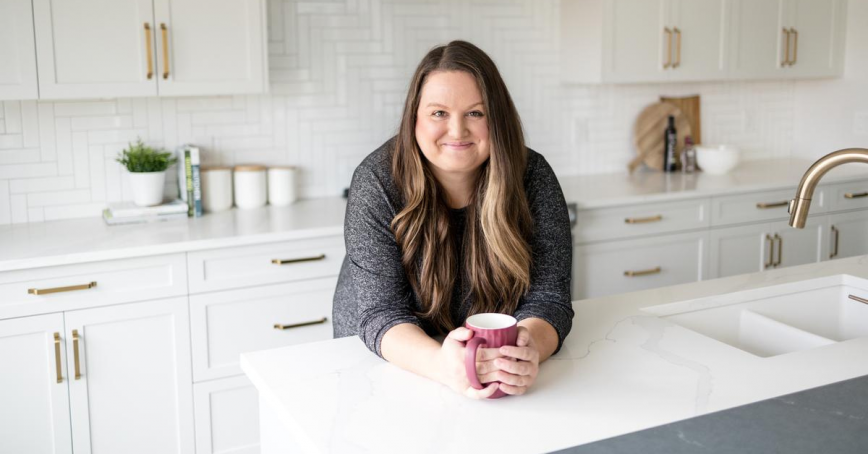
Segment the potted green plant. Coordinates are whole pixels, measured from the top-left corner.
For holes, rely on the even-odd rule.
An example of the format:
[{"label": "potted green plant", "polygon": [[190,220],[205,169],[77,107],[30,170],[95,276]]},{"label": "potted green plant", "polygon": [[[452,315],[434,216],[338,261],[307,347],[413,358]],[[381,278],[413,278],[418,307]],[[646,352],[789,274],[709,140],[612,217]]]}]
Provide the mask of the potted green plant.
[{"label": "potted green plant", "polygon": [[163,190],[165,182],[165,171],[178,160],[165,150],[149,147],[139,139],[135,144],[130,143],[128,148],[124,149],[117,158],[117,162],[125,166],[130,173],[131,182],[135,204],[139,206],[152,206],[161,204],[163,200]]}]

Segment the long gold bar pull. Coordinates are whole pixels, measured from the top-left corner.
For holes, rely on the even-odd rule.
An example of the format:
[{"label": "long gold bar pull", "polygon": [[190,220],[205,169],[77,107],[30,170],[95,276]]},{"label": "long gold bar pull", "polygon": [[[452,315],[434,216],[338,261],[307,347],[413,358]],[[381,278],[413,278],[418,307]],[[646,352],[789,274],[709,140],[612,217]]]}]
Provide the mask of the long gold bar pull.
[{"label": "long gold bar pull", "polygon": [[868,197],[868,192],[863,192],[861,193],[846,193],[844,194],[844,198],[849,199]]},{"label": "long gold bar pull", "polygon": [[28,289],[28,294],[36,295],[40,295],[56,293],[73,291],[89,289],[97,286],[97,282],[94,281],[87,284],[76,285],[72,286],[60,287],[44,289],[40,289],[32,288]]},{"label": "long gold bar pull", "polygon": [[672,30],[667,27],[664,27],[664,33],[666,34],[666,38],[667,58],[666,62],[663,66],[664,69],[668,69],[671,65],[672,57]]},{"label": "long gold bar pull", "polygon": [[830,255],[830,259],[834,258],[838,255],[839,239],[840,231],[833,225],[832,224],[831,229],[831,230],[834,236],[834,240],[833,251]]},{"label": "long gold bar pull", "polygon": [[652,269],[636,271],[624,271],[624,276],[631,277],[643,276],[647,275],[658,274],[663,270],[658,266]]},{"label": "long gold bar pull", "polygon": [[775,233],[774,237],[777,242],[777,258],[773,266],[776,267],[780,266],[782,262],[782,247],[783,249],[782,241],[782,237]]},{"label": "long gold bar pull", "polygon": [[146,48],[147,72],[147,79],[152,79],[153,75],[153,57],[151,32],[151,28],[149,23],[144,23],[145,35]]},{"label": "long gold bar pull", "polygon": [[765,269],[772,267],[774,263],[773,259],[774,255],[774,251],[775,243],[772,237],[768,234],[764,237],[769,244],[769,249],[768,258],[764,265]]},{"label": "long gold bar pull", "polygon": [[657,222],[662,221],[663,218],[662,215],[658,215],[649,217],[641,218],[625,218],[624,222],[627,224],[635,224],[646,223]]},{"label": "long gold bar pull", "polygon": [[77,330],[72,330],[73,343],[74,357],[74,370],[75,374],[74,376],[75,380],[79,380],[81,377],[80,368],[79,345],[79,335]]},{"label": "long gold bar pull", "polygon": [[797,62],[798,46],[798,31],[794,28],[790,28],[790,30],[794,37],[793,56],[793,58],[791,62],[790,61],[790,66],[794,66]]},{"label": "long gold bar pull", "polygon": [[784,207],[788,205],[788,201],[781,201],[783,202],[765,203],[761,202],[756,204],[756,208],[759,209],[767,209],[780,207]]},{"label": "long gold bar pull", "polygon": [[284,330],[301,327],[314,325],[321,324],[325,323],[327,321],[327,317],[322,317],[321,319],[317,320],[299,323],[286,325],[276,323],[273,325],[274,329]]},{"label": "long gold bar pull", "polygon": [[679,28],[675,27],[674,26],[673,31],[676,36],[676,57],[675,61],[672,65],[673,68],[677,68],[680,66],[681,58],[681,32]]},{"label": "long gold bar pull", "polygon": [[789,30],[785,28],[781,29],[785,35],[786,33],[785,42],[785,47],[784,58],[782,62],[781,60],[781,66],[784,67],[788,65],[789,63],[789,52],[790,34]]},{"label": "long gold bar pull", "polygon": [[56,368],[56,379],[58,384],[63,382],[61,367],[61,358],[60,335],[57,331],[54,334],[55,364]]},{"label": "long gold bar pull", "polygon": [[306,257],[293,259],[272,259],[272,264],[281,265],[312,261],[317,261],[322,260],[326,258],[326,254],[318,254],[320,255],[310,257]]},{"label": "long gold bar pull", "polygon": [[848,298],[853,300],[864,304],[868,304],[868,299],[863,298],[850,294],[852,295],[848,295]]},{"label": "long gold bar pull", "polygon": [[169,75],[169,65],[168,42],[168,31],[167,27],[165,23],[161,23],[160,26],[162,34],[163,44],[162,42],[163,54],[163,79],[168,79]]}]

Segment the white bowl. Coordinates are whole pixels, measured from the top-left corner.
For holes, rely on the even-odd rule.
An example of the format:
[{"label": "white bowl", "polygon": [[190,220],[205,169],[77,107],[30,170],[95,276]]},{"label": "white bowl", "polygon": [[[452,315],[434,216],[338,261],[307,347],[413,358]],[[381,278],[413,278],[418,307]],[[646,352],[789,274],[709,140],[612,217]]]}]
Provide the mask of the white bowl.
[{"label": "white bowl", "polygon": [[706,145],[696,146],[696,153],[697,163],[702,170],[709,174],[719,175],[726,174],[738,164],[739,160],[739,149],[731,146],[725,145],[710,146]]}]

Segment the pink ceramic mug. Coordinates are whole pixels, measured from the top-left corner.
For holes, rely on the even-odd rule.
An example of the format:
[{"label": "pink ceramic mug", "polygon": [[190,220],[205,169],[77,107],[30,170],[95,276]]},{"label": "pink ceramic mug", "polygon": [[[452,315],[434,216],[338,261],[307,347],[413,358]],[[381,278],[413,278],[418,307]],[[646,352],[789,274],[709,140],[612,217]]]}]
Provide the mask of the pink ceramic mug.
[{"label": "pink ceramic mug", "polygon": [[[484,384],[480,382],[476,372],[476,363],[477,351],[480,346],[487,348],[498,348],[505,345],[515,346],[517,337],[517,320],[512,316],[496,313],[482,313],[468,317],[464,326],[474,332],[474,337],[467,341],[465,348],[465,367],[468,379],[475,389],[483,389],[488,383]],[[488,398],[498,398],[505,395],[499,388]]]}]

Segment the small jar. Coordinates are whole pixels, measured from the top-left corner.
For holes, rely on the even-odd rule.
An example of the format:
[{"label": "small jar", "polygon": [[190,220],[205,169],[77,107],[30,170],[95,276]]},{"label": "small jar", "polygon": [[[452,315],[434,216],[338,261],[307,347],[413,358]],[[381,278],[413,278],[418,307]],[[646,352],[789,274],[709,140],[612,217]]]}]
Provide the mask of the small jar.
[{"label": "small jar", "polygon": [[275,166],[268,168],[268,203],[274,206],[288,206],[297,200],[297,190],[296,185],[298,169],[293,166]]},{"label": "small jar", "polygon": [[261,207],[265,205],[267,200],[266,167],[261,165],[239,165],[234,168],[234,185],[235,205],[239,208],[244,209]]},{"label": "small jar", "polygon": [[215,212],[227,210],[232,207],[233,201],[233,191],[232,168],[223,166],[215,166],[213,167],[204,167],[200,169],[201,176],[203,209],[207,212]]}]

